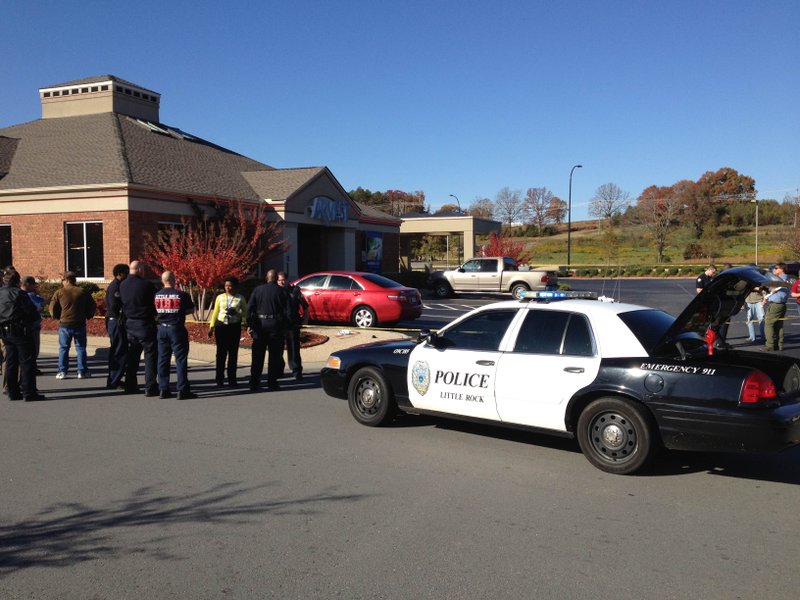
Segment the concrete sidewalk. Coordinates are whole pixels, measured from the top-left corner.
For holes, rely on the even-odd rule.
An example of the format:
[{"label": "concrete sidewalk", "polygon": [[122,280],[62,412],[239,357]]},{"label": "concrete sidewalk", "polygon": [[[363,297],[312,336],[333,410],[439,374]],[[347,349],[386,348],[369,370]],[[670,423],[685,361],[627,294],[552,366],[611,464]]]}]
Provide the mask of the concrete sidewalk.
[{"label": "concrete sidewalk", "polygon": [[[377,341],[395,339],[408,339],[409,336],[403,333],[389,330],[333,327],[306,327],[304,330],[329,338],[324,343],[301,349],[304,373],[318,373],[325,364],[330,353],[353,346]],[[189,353],[190,364],[206,365],[215,363],[216,347],[214,343],[191,343]],[[87,336],[87,354],[104,363],[107,359],[107,349],[110,345],[108,337]],[[58,334],[54,332],[41,332],[41,354],[58,356]],[[251,366],[251,349],[242,347],[239,351],[238,362],[239,367]],[[75,350],[74,345],[69,352],[74,366]]]}]

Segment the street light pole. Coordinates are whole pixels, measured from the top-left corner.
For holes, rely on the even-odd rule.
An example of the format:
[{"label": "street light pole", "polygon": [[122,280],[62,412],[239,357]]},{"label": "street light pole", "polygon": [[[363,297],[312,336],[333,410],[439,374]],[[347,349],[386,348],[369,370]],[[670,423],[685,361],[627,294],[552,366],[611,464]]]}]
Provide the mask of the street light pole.
[{"label": "street light pole", "polygon": [[759,218],[759,214],[758,201],[754,198],[751,202],[755,203],[755,264],[758,265],[758,234]]},{"label": "street light pole", "polygon": [[458,206],[459,212],[459,213],[463,215],[464,214],[462,209],[460,205],[460,202],[457,196],[453,194],[448,195],[456,200]]},{"label": "street light pole", "polygon": [[568,245],[567,266],[569,270],[571,263],[571,204],[572,182],[573,173],[576,168],[582,168],[582,165],[574,165],[570,171],[569,182],[568,210]]}]

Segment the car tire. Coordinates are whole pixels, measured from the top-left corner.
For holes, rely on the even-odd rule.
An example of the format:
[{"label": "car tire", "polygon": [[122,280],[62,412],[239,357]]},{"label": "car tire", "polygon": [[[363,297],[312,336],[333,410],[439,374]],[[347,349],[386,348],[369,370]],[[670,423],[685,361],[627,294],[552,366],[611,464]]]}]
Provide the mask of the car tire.
[{"label": "car tire", "polygon": [[625,399],[613,397],[604,397],[591,402],[580,415],[577,426],[577,436],[582,452],[593,465],[603,471],[615,474],[632,474],[644,468],[651,459],[656,447],[655,432],[651,418],[645,408]]},{"label": "car tire", "polygon": [[522,283],[517,283],[512,286],[511,291],[512,296],[516,299],[520,299],[522,294],[530,290],[529,285]]},{"label": "car tire", "polygon": [[378,369],[371,367],[364,367],[353,375],[348,386],[348,403],[352,416],[361,424],[374,427],[382,426],[391,422],[395,415],[397,410],[393,394],[384,377]]},{"label": "car tire", "polygon": [[445,299],[450,297],[453,295],[453,291],[450,285],[445,281],[439,281],[434,283],[433,290],[436,297],[440,299]]},{"label": "car tire", "polygon": [[360,328],[368,328],[377,324],[377,319],[374,310],[367,306],[359,306],[353,311],[351,320],[353,325]]}]

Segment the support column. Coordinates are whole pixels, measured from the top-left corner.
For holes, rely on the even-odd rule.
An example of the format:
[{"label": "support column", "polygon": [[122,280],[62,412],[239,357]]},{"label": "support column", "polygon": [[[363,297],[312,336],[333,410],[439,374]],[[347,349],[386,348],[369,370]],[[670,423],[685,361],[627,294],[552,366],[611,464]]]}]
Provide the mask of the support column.
[{"label": "support column", "polygon": [[299,277],[298,256],[299,248],[298,223],[283,222],[283,229],[284,237],[289,245],[283,255],[281,270],[284,270],[287,274],[289,281],[293,281]]}]

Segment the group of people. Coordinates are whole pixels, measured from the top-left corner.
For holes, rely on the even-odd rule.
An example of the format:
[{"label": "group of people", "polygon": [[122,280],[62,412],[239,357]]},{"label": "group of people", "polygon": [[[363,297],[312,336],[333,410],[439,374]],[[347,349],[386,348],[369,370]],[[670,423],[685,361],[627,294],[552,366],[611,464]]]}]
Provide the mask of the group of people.
[{"label": "group of people", "polygon": [[[145,266],[138,260],[129,265],[119,264],[112,269],[114,278],[106,290],[106,328],[110,342],[106,388],[140,393],[137,374],[144,355],[144,396],[170,398],[174,396],[170,388],[170,364],[175,357],[177,399],[195,399],[188,378],[189,335],[185,325],[186,315],[193,312],[194,304],[189,294],[175,287],[175,275],[169,270],[161,274],[161,290],[144,277]],[[232,276],[224,278],[224,291],[215,298],[208,335],[216,341],[216,386],[237,386],[238,352],[243,328],[252,337],[252,362],[249,383],[250,390],[258,391],[261,387],[265,359],[268,355],[267,388],[276,391],[284,370],[283,351],[286,346],[289,367],[295,379],[301,380],[300,328],[308,319],[308,305],[299,288],[289,285],[285,273],[269,270],[264,283],[255,288],[248,302],[237,290],[238,280]],[[5,368],[3,373],[9,398],[13,400],[43,400],[36,383],[39,332],[44,300],[38,293],[34,277],[22,279],[13,267],[3,270],[3,286],[0,290],[0,339],[4,343]],[[64,274],[61,288],[54,293],[50,303],[51,316],[58,320],[59,358],[56,379],[63,380],[69,375],[69,350],[74,341],[77,358],[76,376],[80,379],[92,377],[87,365],[86,340],[86,322],[96,313],[96,303],[90,294],[76,284],[76,274],[69,272]]]},{"label": "group of people", "polygon": [[[783,286],[776,286],[768,288],[755,288],[745,298],[744,306],[748,331],[748,342],[763,344],[762,350],[766,352],[782,351],[784,346],[784,326],[789,298],[795,299],[798,313],[800,317],[800,278],[791,282],[791,287]],[[712,264],[706,267],[705,271],[696,280],[696,290],[698,294],[709,285],[717,272],[716,266]],[[715,345],[719,349],[729,347],[726,340],[729,322],[725,321],[719,328]],[[785,263],[779,262],[772,267],[772,273],[782,280],[789,282]],[[731,267],[730,263],[725,263],[723,271]]]}]

